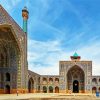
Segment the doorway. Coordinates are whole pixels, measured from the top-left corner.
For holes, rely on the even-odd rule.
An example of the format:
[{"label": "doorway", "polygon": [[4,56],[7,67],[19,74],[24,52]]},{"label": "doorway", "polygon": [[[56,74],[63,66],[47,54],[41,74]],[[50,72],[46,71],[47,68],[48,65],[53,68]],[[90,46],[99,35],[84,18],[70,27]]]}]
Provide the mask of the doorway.
[{"label": "doorway", "polygon": [[49,93],[53,93],[53,87],[51,86],[49,86]]},{"label": "doorway", "polygon": [[73,83],[73,93],[79,93],[79,82],[76,80],[74,80]]},{"label": "doorway", "polygon": [[[85,88],[85,74],[83,70],[84,69],[80,69],[82,68],[76,65],[75,65],[69,69],[67,73],[67,84],[68,88],[67,89],[72,91],[74,93],[84,92]],[[81,82],[81,84],[78,83]]]},{"label": "doorway", "polygon": [[34,81],[31,77],[28,82],[28,91],[29,93],[33,93],[34,91]]},{"label": "doorway", "polygon": [[11,86],[7,85],[5,87],[5,92],[6,94],[10,94],[10,87]]},{"label": "doorway", "polygon": [[43,93],[47,93],[47,87],[45,86],[43,86]]},{"label": "doorway", "polygon": [[55,93],[59,93],[59,87],[57,85],[55,88]]}]

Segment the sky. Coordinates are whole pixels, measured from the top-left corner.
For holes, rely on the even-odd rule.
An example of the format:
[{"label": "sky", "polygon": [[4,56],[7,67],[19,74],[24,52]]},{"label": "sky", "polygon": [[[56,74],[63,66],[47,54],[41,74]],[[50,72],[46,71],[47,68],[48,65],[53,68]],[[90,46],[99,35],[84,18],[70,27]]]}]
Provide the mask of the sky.
[{"label": "sky", "polygon": [[22,17],[21,12],[25,5],[27,7],[29,12],[28,27],[28,65],[29,69],[42,75],[58,75],[59,73],[59,61],[65,61],[70,60],[70,56],[71,56],[76,52],[81,56],[81,60],[88,60],[93,62],[92,64],[93,70],[92,68],[93,75],[100,75],[100,0],[0,0],[0,4],[2,5],[18,24],[22,27],[23,20]]}]

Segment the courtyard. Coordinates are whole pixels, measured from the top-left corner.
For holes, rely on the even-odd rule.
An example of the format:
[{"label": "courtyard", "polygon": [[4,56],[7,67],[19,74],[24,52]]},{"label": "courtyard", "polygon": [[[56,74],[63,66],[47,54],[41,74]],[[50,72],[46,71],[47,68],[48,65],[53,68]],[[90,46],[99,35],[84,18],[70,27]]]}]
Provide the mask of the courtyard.
[{"label": "courtyard", "polygon": [[18,94],[18,97],[17,94],[1,94],[0,96],[0,100],[100,100],[100,97],[96,97],[95,94],[83,94],[77,93],[79,94],[75,93],[70,94],[56,93],[33,93],[35,94],[31,93],[27,93],[29,94]]}]

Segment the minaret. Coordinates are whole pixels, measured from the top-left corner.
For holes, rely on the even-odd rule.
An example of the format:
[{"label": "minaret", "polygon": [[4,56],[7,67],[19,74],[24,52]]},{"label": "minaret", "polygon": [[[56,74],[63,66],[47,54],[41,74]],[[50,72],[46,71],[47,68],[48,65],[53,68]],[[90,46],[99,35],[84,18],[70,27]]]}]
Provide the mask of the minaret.
[{"label": "minaret", "polygon": [[29,13],[27,9],[27,7],[24,7],[22,10],[23,23],[23,30],[26,34],[27,32],[27,22]]},{"label": "minaret", "polygon": [[25,87],[27,92],[28,86],[27,88],[28,85],[28,75],[27,77],[28,73],[28,65],[27,56],[27,47],[28,43],[26,42],[28,42],[27,31],[27,25],[28,19],[29,15],[28,17],[29,13],[27,9],[27,7],[24,7],[22,10],[23,24],[23,30],[26,34],[25,40],[24,44],[25,42],[25,47],[26,49],[23,51],[25,51],[24,54],[24,58],[22,59],[25,59],[26,65],[25,67],[24,65],[23,72],[24,70],[23,79],[25,82],[23,83],[23,87]]}]

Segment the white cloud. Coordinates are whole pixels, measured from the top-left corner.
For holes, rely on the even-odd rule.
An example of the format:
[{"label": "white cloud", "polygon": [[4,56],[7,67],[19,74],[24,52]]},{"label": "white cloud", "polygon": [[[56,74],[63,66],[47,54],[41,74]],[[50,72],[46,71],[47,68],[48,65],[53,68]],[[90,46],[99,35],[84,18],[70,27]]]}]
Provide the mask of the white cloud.
[{"label": "white cloud", "polygon": [[[54,75],[59,74],[59,61],[62,60],[70,60],[70,56],[76,51],[64,51],[60,46],[61,45],[60,42],[55,40],[55,41],[42,42],[33,40],[29,40],[29,47],[28,45],[29,49],[28,55],[29,65],[29,69],[40,74],[44,74],[43,75],[47,74]],[[86,45],[81,48],[78,49],[77,52],[81,56],[82,60],[90,60],[88,61],[92,60],[93,62],[93,75],[99,75],[100,71],[100,62],[99,64],[100,56],[99,58],[100,54],[100,41],[99,43],[98,41],[93,44],[92,45],[93,41],[91,44]],[[67,49],[69,50],[69,48]]]},{"label": "white cloud", "polygon": [[49,63],[49,60],[52,60],[52,57],[56,54],[55,58],[57,56],[59,55],[55,52],[60,52],[61,51],[59,47],[59,41],[54,41],[42,42],[33,40],[29,40],[28,45],[29,43],[28,48],[29,50],[28,55],[28,59],[31,63],[31,61],[34,62],[31,60],[35,59],[33,60],[37,62],[38,61],[42,62],[40,61],[44,61]]},{"label": "white cloud", "polygon": [[28,45],[29,49],[28,55],[29,65],[29,69],[30,69],[40,74],[58,74],[59,70],[58,72],[59,68],[59,63],[58,63],[60,59],[59,57],[61,57],[58,55],[61,55],[61,51],[63,50],[61,50],[59,41],[54,41],[42,42],[33,40],[29,40],[29,47]]},{"label": "white cloud", "polygon": [[2,4],[5,9],[9,12],[11,12],[14,7],[15,9],[15,6],[19,5],[17,4],[21,2],[21,0],[8,0],[10,1],[6,0],[1,0],[0,3],[1,4]]},{"label": "white cloud", "polygon": [[93,43],[93,41],[91,44],[87,45],[82,48],[81,47],[78,51],[80,55],[81,55],[83,60],[86,59],[87,60],[91,60],[92,62],[92,69],[93,75],[100,75],[100,42],[98,41],[96,42]]},{"label": "white cloud", "polygon": [[11,3],[13,7],[15,6],[20,2],[22,1],[20,0],[11,0]]},{"label": "white cloud", "polygon": [[42,68],[40,64],[37,65],[33,64],[32,65],[30,64],[29,70],[31,70],[38,73],[38,74],[43,75],[59,75],[59,64],[55,62],[53,66],[48,66],[50,67],[44,66]]},{"label": "white cloud", "polygon": [[[85,23],[86,21],[82,19],[82,16],[80,16],[80,13],[69,1],[68,4],[71,10],[75,13],[82,24],[85,30],[85,32],[83,32],[79,35],[80,34],[73,36],[73,34],[71,39],[67,39],[69,38],[67,37],[71,35],[63,36],[67,34],[68,33],[64,33],[62,30],[56,29],[58,28],[51,25],[48,24],[50,23],[42,22],[41,20],[42,25],[46,26],[49,29],[54,31],[54,33],[60,34],[57,39],[57,40],[44,42],[32,40],[27,41],[29,42],[28,49],[29,49],[28,52],[29,69],[34,71],[40,74],[59,74],[59,61],[62,60],[70,60],[70,55],[71,55],[76,51],[69,51],[72,46],[73,40],[74,41],[78,43],[78,42],[80,43],[76,45],[80,45],[81,44],[80,41],[83,37],[84,39],[84,33],[86,36],[86,32],[88,28],[86,23]],[[82,58],[82,60],[92,60],[93,62],[93,75],[100,75],[100,42],[98,41],[94,42],[96,39],[96,37],[89,39],[89,45],[85,40],[81,47],[83,48],[78,48],[77,51]],[[43,4],[43,8],[42,7],[41,12],[43,9],[42,15],[38,12],[39,9],[37,8],[34,14],[36,14],[31,16],[30,15],[30,20],[31,18],[29,25],[30,30],[34,29],[36,27],[36,23],[39,28],[39,25],[37,24],[37,20],[41,21],[37,18],[40,17],[45,18],[45,14],[46,14],[49,7],[51,7],[49,3],[48,2],[44,2],[44,0],[41,0],[42,4]],[[1,4],[2,4],[7,11],[11,13],[12,9],[16,7],[21,1],[22,0],[1,0],[0,3]],[[62,48],[61,45],[60,41],[65,39],[66,41],[66,43],[70,43],[71,45],[71,46],[67,46],[67,50],[65,52],[65,47]],[[59,11],[59,15],[57,15],[50,21],[52,22],[56,20],[62,12],[62,8],[61,11]],[[26,4],[29,9],[31,5],[32,9],[33,8],[33,5],[29,2],[31,1],[26,1]],[[54,15],[55,14],[58,14],[55,9]],[[38,7],[41,8],[39,5]],[[34,13],[34,9],[31,10],[33,10]],[[97,28],[99,26],[98,24]],[[90,19],[89,21],[91,22]],[[36,7],[38,6],[34,6]]]}]

